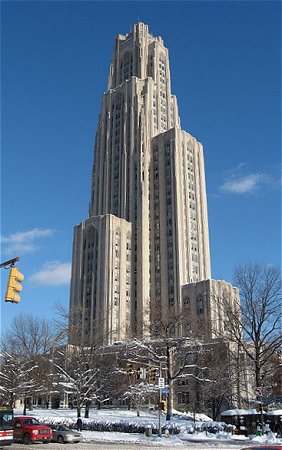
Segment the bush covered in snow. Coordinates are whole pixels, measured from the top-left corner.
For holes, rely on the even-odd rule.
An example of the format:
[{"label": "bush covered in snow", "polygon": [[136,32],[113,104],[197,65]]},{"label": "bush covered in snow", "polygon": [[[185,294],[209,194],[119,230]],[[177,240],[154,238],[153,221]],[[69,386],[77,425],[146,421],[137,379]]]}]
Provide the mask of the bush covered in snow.
[{"label": "bush covered in snow", "polygon": [[207,432],[215,434],[221,432],[232,432],[233,428],[234,427],[223,422],[216,422],[210,421],[212,422],[195,422],[194,427],[195,431],[200,432]]},{"label": "bush covered in snow", "polygon": [[[88,419],[82,418],[83,425],[81,429],[88,431],[114,432],[133,433],[145,433],[146,428],[149,424],[152,428],[152,434],[159,434],[158,418],[156,414],[155,418],[150,419],[148,416],[142,420],[140,416],[137,421],[133,418],[124,418],[117,419],[112,417],[106,418],[90,418]],[[223,422],[207,421],[191,421],[186,416],[184,421],[182,417],[179,417],[177,421],[164,421],[164,417],[162,417],[162,432],[163,434],[167,429],[170,435],[173,435],[183,433],[191,434],[203,432],[207,434],[228,433],[232,432],[233,425],[228,425]],[[51,425],[60,423],[77,430],[76,417],[61,417],[59,416],[53,417],[47,416],[41,416],[41,422]]]},{"label": "bush covered in snow", "polygon": [[[111,421],[91,420],[83,423],[83,430],[96,431],[121,432],[130,433],[145,433],[146,425],[139,422],[133,421],[125,421],[121,420]],[[170,434],[178,434],[180,431],[180,427],[173,423],[162,427],[162,433],[166,428]],[[153,434],[157,434],[159,430],[157,424],[153,423],[149,425],[151,425]]]},{"label": "bush covered in snow", "polygon": [[[159,430],[157,423],[146,423],[146,424],[134,421],[114,420],[115,421],[93,420],[89,419],[84,421],[81,429],[89,431],[115,432],[134,433],[145,433],[145,430],[148,425],[151,425],[153,434],[158,434]],[[47,420],[41,421],[49,425],[56,423],[62,423],[69,427],[73,429],[78,429],[75,421],[64,419],[56,419],[53,421]],[[180,425],[173,423],[166,423],[165,426],[162,426],[162,433],[168,430],[170,434],[179,434],[182,428]]]}]

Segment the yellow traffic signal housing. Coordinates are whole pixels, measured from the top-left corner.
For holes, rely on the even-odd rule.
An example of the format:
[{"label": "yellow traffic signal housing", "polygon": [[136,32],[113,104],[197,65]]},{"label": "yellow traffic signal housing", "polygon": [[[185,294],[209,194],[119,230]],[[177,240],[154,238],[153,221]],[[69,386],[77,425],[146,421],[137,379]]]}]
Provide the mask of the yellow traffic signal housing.
[{"label": "yellow traffic signal housing", "polygon": [[166,411],[167,409],[167,404],[166,400],[162,400],[160,406],[161,404],[161,409],[162,411]]},{"label": "yellow traffic signal housing", "polygon": [[155,381],[157,372],[157,369],[153,368],[150,368],[149,371],[149,381]]},{"label": "yellow traffic signal housing", "polygon": [[22,285],[21,283],[24,279],[24,275],[20,273],[18,269],[14,267],[11,267],[9,275],[6,293],[5,300],[6,302],[19,303],[20,301],[20,297],[17,293],[22,291]]},{"label": "yellow traffic signal housing", "polygon": [[133,373],[132,364],[128,363],[126,365],[126,374],[128,375],[132,375]]},{"label": "yellow traffic signal housing", "polygon": [[256,410],[257,413],[261,413],[262,411],[262,404],[258,402],[257,402],[255,406]]}]

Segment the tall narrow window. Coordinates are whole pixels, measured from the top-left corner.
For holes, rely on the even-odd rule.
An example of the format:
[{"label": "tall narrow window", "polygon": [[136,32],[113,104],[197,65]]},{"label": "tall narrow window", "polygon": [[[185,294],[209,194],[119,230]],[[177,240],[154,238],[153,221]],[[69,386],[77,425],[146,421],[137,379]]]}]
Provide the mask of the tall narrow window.
[{"label": "tall narrow window", "polygon": [[197,314],[199,314],[199,315],[204,313],[204,303],[202,295],[201,297],[200,295],[197,299]]}]

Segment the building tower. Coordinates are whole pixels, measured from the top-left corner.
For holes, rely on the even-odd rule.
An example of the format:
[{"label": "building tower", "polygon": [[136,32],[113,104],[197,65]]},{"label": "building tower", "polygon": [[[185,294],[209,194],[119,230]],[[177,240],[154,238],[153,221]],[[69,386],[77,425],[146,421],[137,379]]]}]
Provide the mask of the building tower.
[{"label": "building tower", "polygon": [[[83,331],[83,342],[98,341],[108,343],[123,340],[131,333],[141,337],[150,337],[149,325],[154,318],[175,314],[182,311],[182,285],[210,278],[210,261],[204,161],[202,145],[188,133],[181,130],[176,97],[171,94],[171,88],[168,52],[161,38],[152,36],[148,31],[148,25],[137,23],[130,34],[117,36],[109,74],[108,89],[103,95],[95,142],[91,197],[88,219],[75,227],[74,234],[70,310],[71,321],[81,320]],[[75,333],[71,334],[71,341],[75,342]]]}]

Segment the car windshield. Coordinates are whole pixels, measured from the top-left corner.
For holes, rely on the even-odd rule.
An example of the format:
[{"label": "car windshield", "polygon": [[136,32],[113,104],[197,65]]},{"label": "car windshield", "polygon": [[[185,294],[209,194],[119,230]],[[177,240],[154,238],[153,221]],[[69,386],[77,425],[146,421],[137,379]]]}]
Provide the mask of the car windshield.
[{"label": "car windshield", "polygon": [[39,421],[37,419],[33,418],[30,418],[26,419],[23,421],[24,425],[39,425]]},{"label": "car windshield", "polygon": [[54,430],[61,431],[70,431],[70,430],[67,426],[63,425],[52,425],[52,427]]},{"label": "car windshield", "polygon": [[0,416],[0,430],[2,430],[11,429],[12,427],[13,416],[12,413],[1,413]]}]

